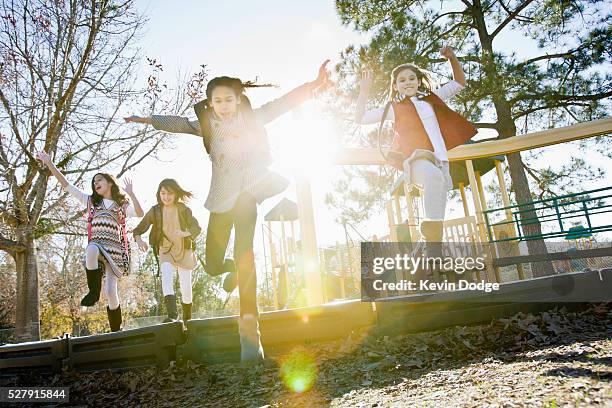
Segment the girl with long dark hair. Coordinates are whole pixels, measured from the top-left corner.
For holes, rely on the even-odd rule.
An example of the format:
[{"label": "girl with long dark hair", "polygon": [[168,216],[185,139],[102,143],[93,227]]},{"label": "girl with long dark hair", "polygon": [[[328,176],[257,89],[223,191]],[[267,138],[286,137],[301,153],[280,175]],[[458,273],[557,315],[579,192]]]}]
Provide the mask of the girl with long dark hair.
[{"label": "girl with long dark hair", "polygon": [[122,192],[115,177],[106,173],[98,173],[93,176],[91,183],[92,194],[87,194],[68,182],[64,175],[58,170],[46,152],[40,152],[37,157],[50,171],[52,175],[56,177],[63,188],[80,202],[86,208],[88,240],[85,256],[85,265],[89,292],[81,301],[82,306],[92,307],[99,300],[102,283],[102,276],[105,275],[105,294],[108,302],[107,313],[110,327],[112,332],[121,330],[122,319],[118,293],[118,279],[130,273],[130,254],[126,226],[126,217],[142,217],[144,213],[133,191],[133,186],[131,180],[125,180],[125,191],[129,198]]},{"label": "girl with long dark hair", "polygon": [[162,291],[168,316],[166,322],[175,321],[178,316],[176,297],[174,290],[174,278],[178,269],[183,318],[184,322],[191,319],[192,305],[192,270],[196,267],[195,248],[195,240],[202,230],[186,203],[193,196],[191,192],[184,190],[175,179],[165,179],[159,184],[156,195],[157,203],[146,214],[137,227],[133,231],[134,237],[141,250],[147,252],[148,246],[140,236],[152,227],[149,237],[149,243],[153,249],[161,273]]},{"label": "girl with long dark hair", "polygon": [[[245,89],[256,85],[236,78],[226,77],[213,78],[207,85],[206,92],[207,99],[195,105],[196,122],[184,117],[155,115],[145,118],[134,116],[126,118],[126,122],[152,124],[154,128],[168,132],[192,134],[201,137],[212,164],[212,177],[210,190],[205,206],[210,212],[206,241],[206,271],[212,275],[218,275],[236,268],[240,299],[240,320],[241,362],[263,361],[264,355],[260,340],[256,291],[256,274],[253,247],[253,242],[257,216],[257,205],[267,198],[280,193],[288,186],[289,181],[268,169],[272,160],[264,126],[286,112],[291,110],[328,85],[328,75],[325,61],[319,69],[318,76],[315,80],[298,87],[285,95],[256,109],[252,108],[249,100],[244,93]],[[235,231],[234,250],[234,262],[224,259],[232,227]],[[229,286],[226,278],[225,289]]]}]

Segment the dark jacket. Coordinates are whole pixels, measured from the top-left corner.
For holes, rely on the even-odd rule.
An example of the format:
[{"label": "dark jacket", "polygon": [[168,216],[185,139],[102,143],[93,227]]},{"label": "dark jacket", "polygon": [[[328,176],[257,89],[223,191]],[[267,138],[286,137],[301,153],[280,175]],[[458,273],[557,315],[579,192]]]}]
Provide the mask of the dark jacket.
[{"label": "dark jacket", "polygon": [[[151,232],[149,235],[149,243],[157,257],[163,234],[163,213],[161,204],[157,204],[150,209],[133,231],[133,235],[141,235],[147,231],[152,226]],[[191,210],[184,204],[180,202],[177,205],[179,220],[181,230],[191,232],[190,236],[184,238],[183,244],[185,248],[195,249],[195,240],[202,230],[197,221],[193,216]]]}]

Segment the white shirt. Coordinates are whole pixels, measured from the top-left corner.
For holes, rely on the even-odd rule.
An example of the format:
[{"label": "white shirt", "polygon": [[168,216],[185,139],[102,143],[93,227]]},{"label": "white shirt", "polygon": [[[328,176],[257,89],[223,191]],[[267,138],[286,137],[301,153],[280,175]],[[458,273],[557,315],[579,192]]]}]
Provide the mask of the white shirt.
[{"label": "white shirt", "polygon": [[[434,149],[434,154],[440,161],[448,161],[447,150],[440,129],[439,124],[432,106],[428,102],[418,99],[415,95],[411,99]],[[439,97],[445,101],[455,95],[465,87],[454,80],[433,91]],[[362,124],[379,123],[384,112],[384,108],[379,108],[365,112],[360,122]],[[393,109],[390,109],[385,120],[394,121],[394,114]]]},{"label": "white shirt", "polygon": [[[90,196],[71,184],[69,184],[66,189],[70,195],[71,194],[74,197],[85,207],[88,205],[88,201]],[[126,217],[137,217],[135,209],[131,203],[126,207]],[[110,199],[103,198],[103,204],[106,209],[110,208],[115,202],[114,200]]]}]

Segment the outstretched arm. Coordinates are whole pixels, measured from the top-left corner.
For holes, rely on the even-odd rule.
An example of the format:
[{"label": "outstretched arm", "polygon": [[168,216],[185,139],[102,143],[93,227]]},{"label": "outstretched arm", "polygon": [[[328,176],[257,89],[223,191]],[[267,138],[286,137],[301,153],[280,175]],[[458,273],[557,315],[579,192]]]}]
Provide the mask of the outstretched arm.
[{"label": "outstretched arm", "polygon": [[365,108],[369,95],[372,83],[372,70],[366,69],[362,74],[360,85],[360,92],[357,100],[355,114],[355,123],[361,123],[365,112]]},{"label": "outstretched arm", "polygon": [[52,161],[50,155],[44,151],[37,154],[37,158],[45,165],[56,178],[59,182],[61,186],[65,189],[69,186],[69,183],[65,177],[57,168]]},{"label": "outstretched arm", "polygon": [[190,134],[201,137],[199,124],[198,120],[192,121],[185,117],[172,115],[153,115],[150,117],[140,117],[136,115],[124,118],[126,123],[138,123],[152,125],[157,130],[158,130],[170,133],[179,133]]},{"label": "outstretched arm", "polygon": [[326,67],[330,60],[326,60],[322,64],[319,69],[317,78],[314,81],[306,83],[298,87],[281,97],[264,105],[260,108],[253,110],[263,124],[270,122],[285,113],[291,110],[312,97],[315,92],[321,92],[328,88],[331,84],[329,80],[329,74]]},{"label": "outstretched arm", "polygon": [[68,193],[74,197],[83,205],[87,205],[89,195],[85,193],[76,187],[69,183],[65,177],[57,168],[52,161],[50,155],[44,151],[37,154],[37,158],[51,171],[52,175],[56,177],[63,189],[65,189]]},{"label": "outstretched arm", "polygon": [[466,80],[465,75],[459,60],[455,54],[453,48],[446,46],[439,50],[443,57],[449,60],[452,68],[453,74],[453,79],[462,86],[466,86]]}]

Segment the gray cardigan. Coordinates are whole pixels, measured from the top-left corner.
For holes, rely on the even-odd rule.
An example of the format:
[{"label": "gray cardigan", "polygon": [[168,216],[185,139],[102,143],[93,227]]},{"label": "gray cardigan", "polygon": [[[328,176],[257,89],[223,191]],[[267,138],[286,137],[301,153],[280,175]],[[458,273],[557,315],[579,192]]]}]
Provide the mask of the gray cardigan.
[{"label": "gray cardigan", "polygon": [[[238,113],[232,121],[222,121],[211,117],[212,138],[210,142],[210,158],[212,163],[211,186],[204,206],[211,212],[220,213],[230,211],[241,193],[246,191],[252,194],[258,202],[285,189],[289,182],[267,168],[271,160],[261,160],[261,155],[266,153],[261,149],[262,144],[267,147],[267,140],[261,140],[261,135],[253,135],[242,113]],[[313,83],[307,83],[293,90],[279,98],[253,110],[253,118],[261,127],[293,109],[312,96]],[[152,124],[155,129],[172,133],[187,133],[201,137],[199,121],[177,116],[152,115]]]}]

